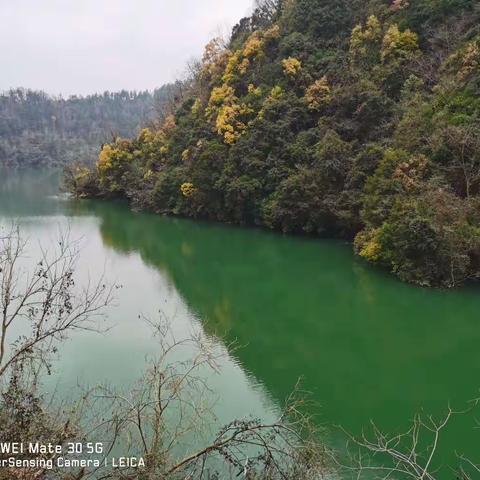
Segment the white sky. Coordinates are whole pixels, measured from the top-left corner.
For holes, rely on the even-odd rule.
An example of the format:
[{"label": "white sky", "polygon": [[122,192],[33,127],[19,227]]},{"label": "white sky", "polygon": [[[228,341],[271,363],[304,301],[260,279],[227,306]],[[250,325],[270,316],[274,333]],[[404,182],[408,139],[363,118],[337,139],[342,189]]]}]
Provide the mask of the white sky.
[{"label": "white sky", "polygon": [[0,91],[13,87],[24,87],[44,90],[52,94],[84,94],[125,89],[136,90],[152,89],[180,77],[188,60],[201,55],[205,44],[220,31],[227,31],[242,17],[249,13],[253,0],[0,0]]}]

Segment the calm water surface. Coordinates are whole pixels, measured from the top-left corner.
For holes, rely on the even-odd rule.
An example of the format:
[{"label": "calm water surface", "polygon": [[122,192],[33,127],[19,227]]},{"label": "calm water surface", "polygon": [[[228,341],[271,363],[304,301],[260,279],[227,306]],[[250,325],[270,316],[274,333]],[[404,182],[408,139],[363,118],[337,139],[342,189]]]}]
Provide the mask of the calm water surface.
[{"label": "calm water surface", "polygon": [[[58,194],[56,174],[36,173],[2,175],[0,182],[0,223],[6,225],[16,218],[32,242],[52,243],[57,230],[69,226],[73,238],[82,238],[80,274],[85,277],[106,271],[109,278],[124,285],[109,315],[113,328],[106,334],[76,335],[67,342],[50,381],[61,392],[70,392],[77,383],[92,384],[105,381],[125,389],[144,371],[146,355],[155,354],[156,345],[148,328],[138,319],[138,314],[154,315],[159,309],[172,320],[174,331],[185,334],[198,328],[213,336],[221,349],[235,340],[243,347],[230,354],[220,372],[209,379],[216,393],[215,410],[218,424],[250,414],[270,419],[301,376],[304,389],[310,391],[316,404],[311,410],[321,424],[340,425],[357,434],[372,420],[385,431],[405,430],[416,411],[442,415],[449,402],[456,408],[464,408],[469,400],[478,396],[480,364],[480,288],[470,287],[455,291],[427,290],[409,286],[353,257],[351,247],[340,242],[287,237],[257,230],[246,230],[130,212],[124,204],[86,201],[74,202]],[[446,430],[440,452],[440,463],[453,463],[456,452],[464,453],[480,463],[479,433],[472,415],[455,418]],[[338,445],[342,440],[336,429],[329,428],[329,441]]]}]

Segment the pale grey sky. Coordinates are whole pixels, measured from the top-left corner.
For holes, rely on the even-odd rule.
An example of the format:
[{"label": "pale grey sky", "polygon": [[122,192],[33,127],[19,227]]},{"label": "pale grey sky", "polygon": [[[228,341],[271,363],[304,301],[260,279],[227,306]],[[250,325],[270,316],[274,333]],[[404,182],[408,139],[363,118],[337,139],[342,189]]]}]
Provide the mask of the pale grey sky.
[{"label": "pale grey sky", "polygon": [[188,60],[201,55],[205,43],[221,29],[232,27],[239,19],[249,13],[253,0],[0,0],[0,90],[16,87],[41,89],[53,94],[83,94],[124,89],[152,89],[175,79],[181,75]]}]

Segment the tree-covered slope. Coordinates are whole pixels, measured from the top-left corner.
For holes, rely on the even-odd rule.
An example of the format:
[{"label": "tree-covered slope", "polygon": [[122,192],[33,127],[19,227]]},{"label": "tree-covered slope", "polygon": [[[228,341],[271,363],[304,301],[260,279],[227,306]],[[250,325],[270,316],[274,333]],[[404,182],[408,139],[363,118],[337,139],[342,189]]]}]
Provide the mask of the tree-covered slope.
[{"label": "tree-covered slope", "polygon": [[472,0],[262,0],[252,16],[239,22],[226,45],[217,39],[209,43],[180,101],[156,128],[144,129],[136,139],[120,139],[103,147],[94,170],[80,170],[70,182],[79,195],[129,198],[135,208],[148,208],[158,212],[242,224],[260,225],[283,231],[353,238],[357,253],[369,261],[388,267],[404,280],[423,285],[454,286],[480,276],[480,4]]},{"label": "tree-covered slope", "polygon": [[174,86],[168,85],[153,92],[106,92],[101,95],[92,95],[84,97],[73,96],[65,99],[49,96],[43,92],[20,89],[11,90],[0,94],[0,165],[15,167],[64,165],[73,162],[94,159],[102,143],[111,140],[113,135],[132,136],[137,134],[141,126],[156,116],[156,109],[163,107],[173,94]]}]

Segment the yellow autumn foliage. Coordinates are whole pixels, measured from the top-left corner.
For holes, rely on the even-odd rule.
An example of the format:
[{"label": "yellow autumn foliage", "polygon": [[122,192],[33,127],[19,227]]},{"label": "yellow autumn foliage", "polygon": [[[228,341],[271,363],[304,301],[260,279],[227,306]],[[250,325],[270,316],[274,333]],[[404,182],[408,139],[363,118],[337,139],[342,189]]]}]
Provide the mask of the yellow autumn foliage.
[{"label": "yellow autumn foliage", "polygon": [[196,98],[191,108],[191,111],[193,115],[198,115],[199,112],[201,108],[201,103],[200,99]]},{"label": "yellow autumn foliage", "polygon": [[265,107],[275,102],[283,96],[285,92],[284,91],[282,87],[278,85],[275,85],[271,90],[269,94],[265,100],[264,99],[264,104],[262,108],[260,110],[257,115],[257,118],[262,119],[264,118],[265,111]]},{"label": "yellow autumn foliage", "polygon": [[365,57],[368,52],[368,47],[377,44],[379,44],[382,38],[382,27],[379,20],[375,15],[371,15],[368,19],[364,27],[360,24],[355,27],[352,31],[350,39],[350,53],[354,58]]},{"label": "yellow autumn foliage", "polygon": [[223,135],[225,143],[230,144],[230,145],[236,142],[240,137],[246,128],[246,124],[239,120],[240,116],[249,114],[253,111],[244,104],[233,104],[231,105],[226,105],[221,108],[216,119],[216,129],[218,134]]},{"label": "yellow autumn foliage", "polygon": [[355,248],[358,253],[358,255],[367,260],[374,263],[379,261],[381,253],[381,245],[379,237],[380,229],[375,229],[373,230],[366,230],[361,232],[356,236],[355,241]]},{"label": "yellow autumn foliage", "polygon": [[249,84],[248,87],[248,92],[256,96],[260,96],[262,94],[262,90],[260,87],[256,87],[252,84]]},{"label": "yellow autumn foliage", "polygon": [[331,89],[328,83],[327,77],[323,75],[323,77],[317,80],[311,85],[307,88],[305,94],[305,98],[308,104],[309,110],[319,110],[324,104],[328,103],[331,99]]},{"label": "yellow autumn foliage", "polygon": [[250,36],[245,43],[243,50],[243,55],[248,58],[253,57],[258,55],[262,52],[263,46],[263,41],[260,36],[260,33],[257,31],[250,35]]},{"label": "yellow autumn foliage", "polygon": [[153,141],[155,137],[154,133],[148,128],[143,128],[140,132],[138,136],[138,140],[141,142],[143,142],[148,143]]},{"label": "yellow autumn foliage", "polygon": [[266,39],[278,39],[280,36],[280,28],[278,25],[274,25],[268,29],[264,32],[263,37]]},{"label": "yellow autumn foliage", "polygon": [[238,69],[240,74],[243,75],[246,73],[250,65],[250,62],[248,58],[244,58],[240,64],[239,63]]},{"label": "yellow autumn foliage", "polygon": [[462,59],[462,64],[461,68],[458,73],[458,78],[463,81],[472,75],[476,71],[480,70],[480,50],[479,43],[472,42],[467,45],[465,52]]},{"label": "yellow autumn foliage", "polygon": [[221,85],[223,86],[213,88],[210,97],[208,105],[206,111],[208,117],[212,117],[213,115],[217,114],[219,109],[225,104],[229,104],[233,103],[239,99],[236,98],[234,88],[226,84]]},{"label": "yellow autumn foliage", "polygon": [[110,144],[105,144],[101,150],[98,159],[97,164],[98,170],[102,173],[112,168],[112,158],[114,154],[114,150]]},{"label": "yellow autumn foliage", "polygon": [[253,54],[245,55],[245,51],[239,50],[229,54],[227,63],[223,74],[222,79],[224,83],[228,83],[232,82],[235,78],[236,74],[245,75],[247,72],[251,64],[249,57],[253,57]]},{"label": "yellow autumn foliage", "polygon": [[223,136],[225,143],[232,144],[238,139],[246,128],[246,125],[238,118],[252,113],[251,107],[243,103],[238,103],[238,99],[233,88],[227,84],[223,84],[222,86],[213,88],[211,95],[206,111],[207,117],[214,122],[217,133]]},{"label": "yellow autumn foliage", "polygon": [[190,150],[188,149],[186,149],[183,151],[181,156],[183,161],[187,161],[189,159],[190,155]]},{"label": "yellow autumn foliage", "polygon": [[194,194],[195,190],[193,183],[189,182],[184,182],[180,187],[181,192],[183,196],[188,198],[192,196]]},{"label": "yellow autumn foliage", "polygon": [[225,67],[225,65],[228,60],[230,54],[229,50],[225,48],[223,41],[219,38],[214,38],[206,45],[203,57],[202,58],[202,73],[214,79],[218,78],[221,74]]},{"label": "yellow autumn foliage", "polygon": [[282,62],[283,70],[286,75],[290,77],[294,77],[297,76],[300,71],[301,71],[302,67],[301,61],[293,57],[285,58]]},{"label": "yellow autumn foliage", "polygon": [[350,54],[354,60],[363,59],[373,55],[380,55],[382,62],[397,58],[410,58],[419,50],[418,39],[418,35],[410,30],[400,31],[397,24],[391,24],[383,34],[384,28],[376,16],[371,15],[364,26],[358,24],[352,31],[350,39]]},{"label": "yellow autumn foliage", "polygon": [[388,28],[383,39],[381,54],[382,62],[390,58],[401,57],[411,57],[419,50],[418,39],[418,35],[410,30],[408,29],[402,32],[399,29],[398,25],[394,24]]},{"label": "yellow autumn foliage", "polygon": [[237,141],[241,134],[229,131],[226,131],[224,134],[224,140],[227,145],[232,145]]},{"label": "yellow autumn foliage", "polygon": [[227,83],[231,82],[234,78],[239,65],[242,54],[241,50],[238,50],[229,54],[228,59],[222,78],[223,82]]},{"label": "yellow autumn foliage", "polygon": [[268,98],[268,99],[273,100],[275,100],[281,97],[284,93],[284,91],[282,87],[278,85],[273,87]]}]

